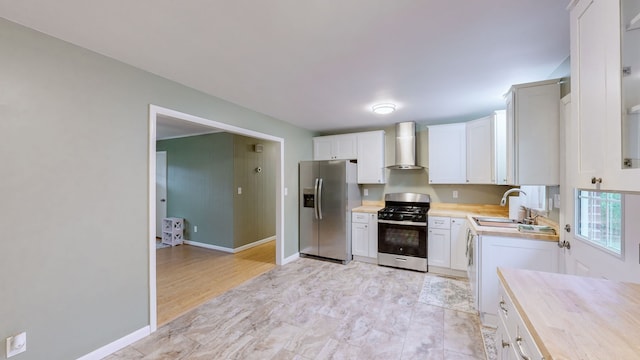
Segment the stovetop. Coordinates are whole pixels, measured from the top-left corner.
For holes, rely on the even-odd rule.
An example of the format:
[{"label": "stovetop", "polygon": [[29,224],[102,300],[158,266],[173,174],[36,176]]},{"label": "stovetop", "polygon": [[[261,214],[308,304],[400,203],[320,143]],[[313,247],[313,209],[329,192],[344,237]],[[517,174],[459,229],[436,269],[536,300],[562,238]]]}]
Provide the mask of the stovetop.
[{"label": "stovetop", "polygon": [[378,212],[378,219],[388,220],[403,221],[422,222],[426,222],[427,217],[428,207],[420,206],[398,206],[390,205],[392,206],[387,206]]}]

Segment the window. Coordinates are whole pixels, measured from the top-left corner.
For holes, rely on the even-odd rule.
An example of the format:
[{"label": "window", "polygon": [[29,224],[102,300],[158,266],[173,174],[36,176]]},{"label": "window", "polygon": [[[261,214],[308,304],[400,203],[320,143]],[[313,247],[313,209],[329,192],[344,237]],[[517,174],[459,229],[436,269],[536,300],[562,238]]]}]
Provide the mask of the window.
[{"label": "window", "polygon": [[582,190],[578,190],[577,209],[577,222],[578,226],[577,233],[578,237],[613,254],[622,255],[622,194],[616,193]]}]

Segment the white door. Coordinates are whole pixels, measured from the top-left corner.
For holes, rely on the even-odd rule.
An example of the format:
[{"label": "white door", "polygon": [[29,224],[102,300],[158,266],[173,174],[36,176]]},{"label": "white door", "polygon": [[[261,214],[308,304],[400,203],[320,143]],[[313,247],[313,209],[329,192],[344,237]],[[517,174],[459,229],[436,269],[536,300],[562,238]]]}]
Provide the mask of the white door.
[{"label": "white door", "polygon": [[[639,251],[640,241],[637,235],[640,231],[640,223],[634,219],[640,211],[640,195],[633,195],[629,194],[624,196],[622,206],[624,211],[622,241],[622,256],[615,255],[595,246],[576,236],[577,232],[576,206],[576,189],[580,189],[579,180],[579,164],[580,154],[574,149],[578,149],[579,139],[578,122],[575,116],[571,117],[571,100],[564,99],[562,108],[565,125],[564,160],[566,165],[562,195],[560,219],[561,223],[560,245],[564,243],[569,245],[562,249],[563,255],[560,261],[560,271],[574,275],[606,278],[611,280],[633,282],[640,283],[640,266]],[[571,228],[568,232],[562,228],[566,225]]]},{"label": "white door", "polygon": [[156,237],[162,237],[162,219],[166,218],[167,210],[167,155],[166,151],[156,152]]}]

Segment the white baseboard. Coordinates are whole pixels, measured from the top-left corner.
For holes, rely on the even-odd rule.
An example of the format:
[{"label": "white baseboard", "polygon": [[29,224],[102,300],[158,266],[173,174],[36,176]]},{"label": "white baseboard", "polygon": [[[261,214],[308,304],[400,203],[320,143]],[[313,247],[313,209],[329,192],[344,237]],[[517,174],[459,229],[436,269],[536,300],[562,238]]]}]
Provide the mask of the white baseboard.
[{"label": "white baseboard", "polygon": [[233,249],[235,253],[236,252],[242,251],[274,240],[276,239],[275,235],[267,238],[250,243],[237,248]]},{"label": "white baseboard", "polygon": [[150,335],[150,329],[149,325],[135,331],[100,348],[90,353],[78,358],[78,360],[98,360],[102,359],[143,338]]},{"label": "white baseboard", "polygon": [[215,250],[230,253],[234,253],[234,249],[204,243],[187,240],[184,240],[183,243],[189,245],[203,248]]},{"label": "white baseboard", "polygon": [[184,240],[183,243],[189,245],[204,248],[220,251],[228,253],[236,253],[274,240],[276,239],[275,235],[267,238],[253,242],[254,243],[247,244],[237,248],[230,248],[198,242],[188,240]]},{"label": "white baseboard", "polygon": [[296,253],[288,257],[283,260],[282,265],[285,265],[298,259],[300,258],[299,253]]}]

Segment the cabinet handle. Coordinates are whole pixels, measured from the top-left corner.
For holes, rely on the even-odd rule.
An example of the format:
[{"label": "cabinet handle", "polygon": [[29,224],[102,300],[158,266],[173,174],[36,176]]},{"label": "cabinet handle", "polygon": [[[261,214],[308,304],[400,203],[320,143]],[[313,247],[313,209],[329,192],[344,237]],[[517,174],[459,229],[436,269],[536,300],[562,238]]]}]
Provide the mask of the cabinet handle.
[{"label": "cabinet handle", "polygon": [[591,183],[594,184],[601,184],[602,182],[602,178],[600,178],[592,177],[591,179]]},{"label": "cabinet handle", "polygon": [[518,336],[515,340],[517,346],[516,347],[518,354],[523,360],[530,360],[530,357],[524,354],[524,352],[521,345],[523,339],[521,338],[523,337]]},{"label": "cabinet handle", "polygon": [[503,300],[502,299],[499,303],[500,310],[501,309],[504,313],[506,317],[508,314],[508,310],[505,305],[506,305],[505,301]]}]

